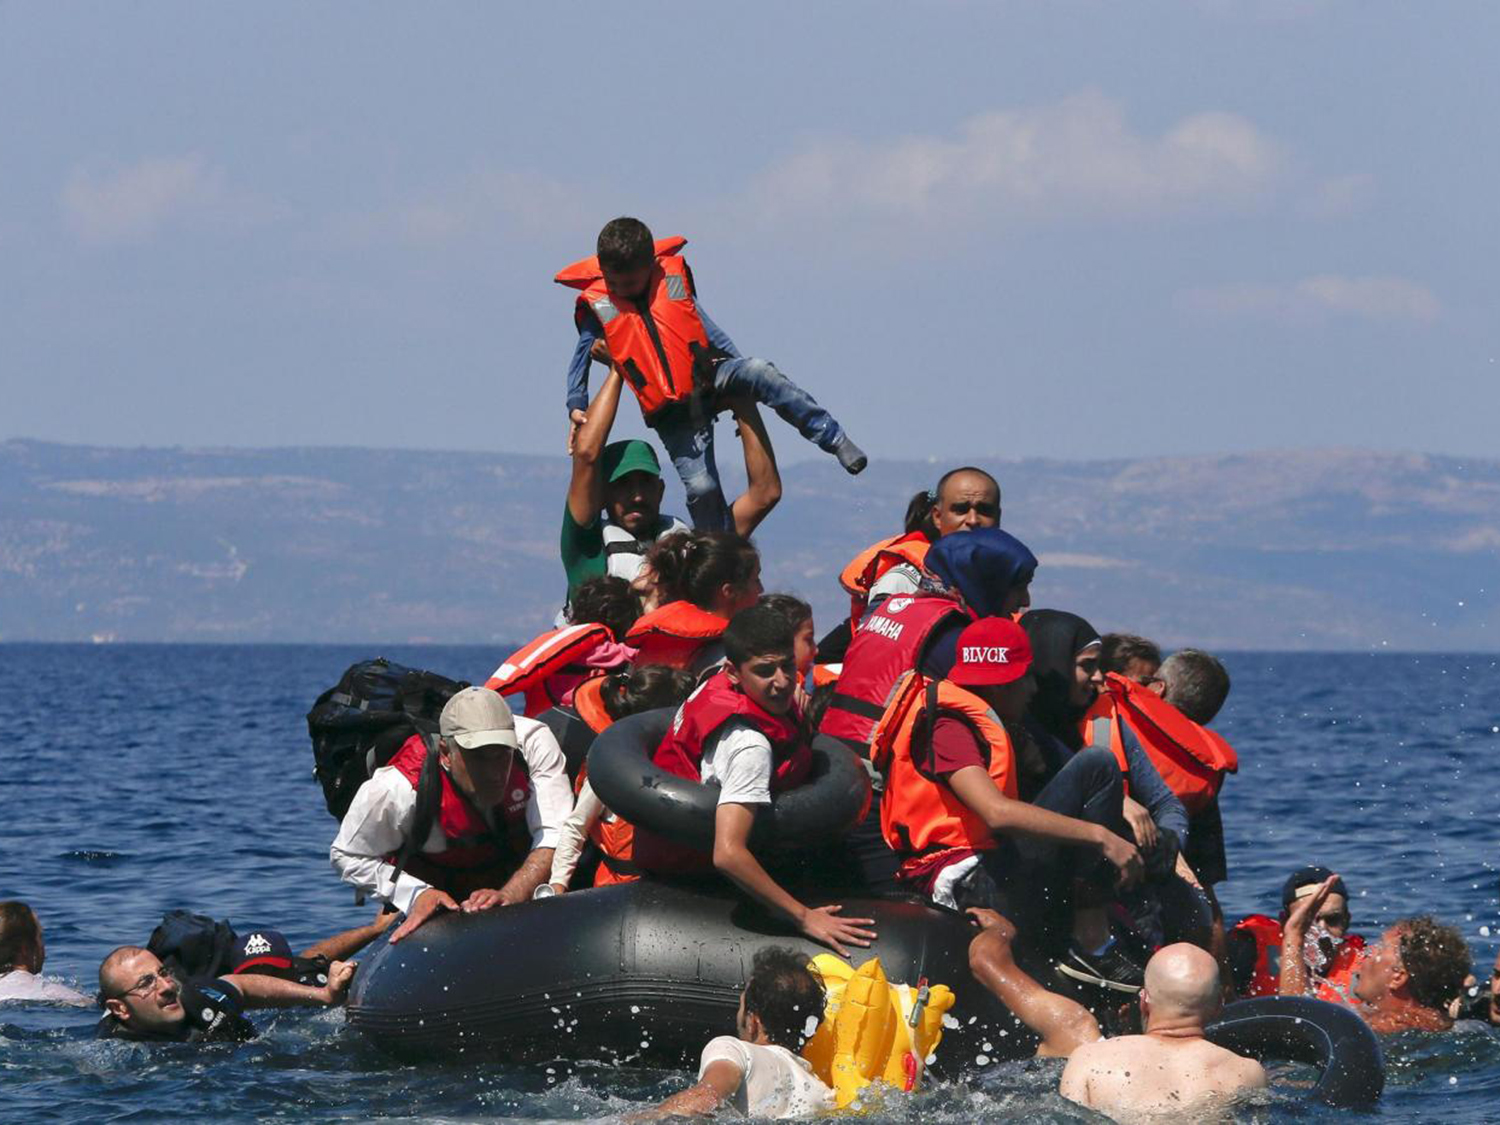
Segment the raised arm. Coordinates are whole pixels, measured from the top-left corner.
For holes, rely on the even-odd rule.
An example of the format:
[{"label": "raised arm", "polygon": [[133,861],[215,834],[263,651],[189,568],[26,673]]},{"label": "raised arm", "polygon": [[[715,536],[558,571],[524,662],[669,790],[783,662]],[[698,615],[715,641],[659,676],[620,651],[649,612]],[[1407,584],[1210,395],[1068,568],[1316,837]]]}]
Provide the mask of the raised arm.
[{"label": "raised arm", "polygon": [[572,446],[572,472],[567,499],[569,513],[575,525],[585,528],[591,526],[598,520],[603,504],[604,483],[599,463],[616,417],[623,379],[616,369],[611,370],[587,411],[587,419],[578,430]]},{"label": "raised arm", "polygon": [[732,399],[728,404],[737,422],[737,430],[743,447],[747,479],[747,488],[730,506],[735,532],[748,538],[781,499],[782,487],[771,441],[754,400],[742,396]]}]

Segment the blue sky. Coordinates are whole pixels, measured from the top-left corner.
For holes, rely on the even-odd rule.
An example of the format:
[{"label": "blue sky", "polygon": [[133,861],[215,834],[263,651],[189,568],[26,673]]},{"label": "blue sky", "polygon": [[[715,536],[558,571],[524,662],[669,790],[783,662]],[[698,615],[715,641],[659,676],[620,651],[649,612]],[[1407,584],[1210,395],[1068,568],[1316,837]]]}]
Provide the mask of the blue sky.
[{"label": "blue sky", "polygon": [[[1500,6],[1481,3],[658,4],[0,3],[0,436],[125,445],[344,444],[560,452],[565,361],[571,346],[570,294],[549,281],[615,213],[639,214],[660,234],[685,233],[704,305],[747,352],[771,358],[816,394],[875,456],[1106,456],[1328,445],[1494,455],[1500,406],[1500,124]],[[779,425],[772,432],[788,461],[811,453]]]}]

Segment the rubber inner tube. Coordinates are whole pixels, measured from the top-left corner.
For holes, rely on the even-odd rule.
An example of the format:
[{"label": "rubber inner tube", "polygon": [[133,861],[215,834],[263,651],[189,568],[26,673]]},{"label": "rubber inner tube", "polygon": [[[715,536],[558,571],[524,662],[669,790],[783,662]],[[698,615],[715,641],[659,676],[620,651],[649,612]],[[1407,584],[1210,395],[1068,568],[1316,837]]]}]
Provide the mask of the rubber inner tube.
[{"label": "rubber inner tube", "polygon": [[1307,1098],[1338,1108],[1364,1108],[1373,1105],[1381,1096],[1386,1078],[1380,1043],[1365,1021],[1348,1008],[1314,998],[1294,997],[1262,997],[1231,1003],[1206,1030],[1207,1039],[1229,1050],[1264,1061],[1270,1059],[1308,1062],[1321,1068],[1321,1077]]},{"label": "rubber inner tube", "polygon": [[[618,721],[597,737],[588,753],[588,776],[595,791],[609,809],[633,824],[642,825],[678,843],[707,850],[712,848],[719,786],[697,782],[667,773],[652,762],[650,757],[668,731],[675,709],[666,708],[634,715]],[[780,851],[793,850],[842,836],[866,813],[872,788],[866,768],[846,747],[821,734],[812,741],[812,769],[808,782],[775,795],[770,805],[759,808],[750,842],[754,848]]]}]

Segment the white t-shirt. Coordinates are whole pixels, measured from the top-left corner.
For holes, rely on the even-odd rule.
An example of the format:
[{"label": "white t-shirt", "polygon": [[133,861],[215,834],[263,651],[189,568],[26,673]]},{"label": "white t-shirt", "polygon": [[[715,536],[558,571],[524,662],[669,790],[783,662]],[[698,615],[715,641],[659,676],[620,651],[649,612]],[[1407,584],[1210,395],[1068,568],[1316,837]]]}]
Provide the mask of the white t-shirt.
[{"label": "white t-shirt", "polygon": [[806,1117],[834,1109],[836,1104],[833,1091],[814,1075],[807,1061],[783,1047],[749,1043],[733,1036],[720,1036],[709,1042],[701,1053],[699,1076],[700,1081],[711,1064],[718,1061],[727,1061],[741,1071],[742,1081],[728,1104],[747,1117],[784,1119]]},{"label": "white t-shirt", "polygon": [[721,787],[718,803],[767,804],[771,802],[770,783],[773,770],[773,750],[766,736],[746,720],[736,718],[728,721],[711,737],[705,747],[700,767],[703,783],[718,782]]},{"label": "white t-shirt", "polygon": [[[407,913],[416,897],[428,888],[428,884],[406,871],[394,882],[395,868],[386,858],[399,850],[412,828],[416,810],[416,788],[392,766],[379,767],[357,792],[330,849],[330,860],[345,882]],[[561,825],[573,809],[573,794],[568,781],[564,756],[551,730],[542,722],[518,715],[514,718],[520,749],[530,776],[532,792],[525,811],[533,848],[556,848]],[[447,847],[447,839],[435,823],[422,850],[436,853]]]},{"label": "white t-shirt", "polygon": [[65,985],[33,974],[26,970],[16,969],[0,975],[0,1002],[34,1002],[59,1003],[83,1006],[93,1004],[91,999]]}]

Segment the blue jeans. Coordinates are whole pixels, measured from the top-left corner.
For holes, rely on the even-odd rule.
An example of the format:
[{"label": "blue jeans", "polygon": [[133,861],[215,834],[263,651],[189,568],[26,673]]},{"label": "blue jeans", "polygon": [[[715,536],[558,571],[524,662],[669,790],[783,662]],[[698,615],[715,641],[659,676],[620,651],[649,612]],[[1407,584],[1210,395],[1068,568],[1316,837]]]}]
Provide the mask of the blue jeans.
[{"label": "blue jeans", "polygon": [[729,508],[722,491],[714,454],[713,425],[719,402],[730,396],[746,396],[766,406],[824,451],[832,452],[844,436],[841,425],[806,392],[767,361],[751,357],[723,359],[716,367],[710,402],[700,394],[662,410],[651,422],[683,482],[690,519],[695,529],[704,531],[733,530]]}]

